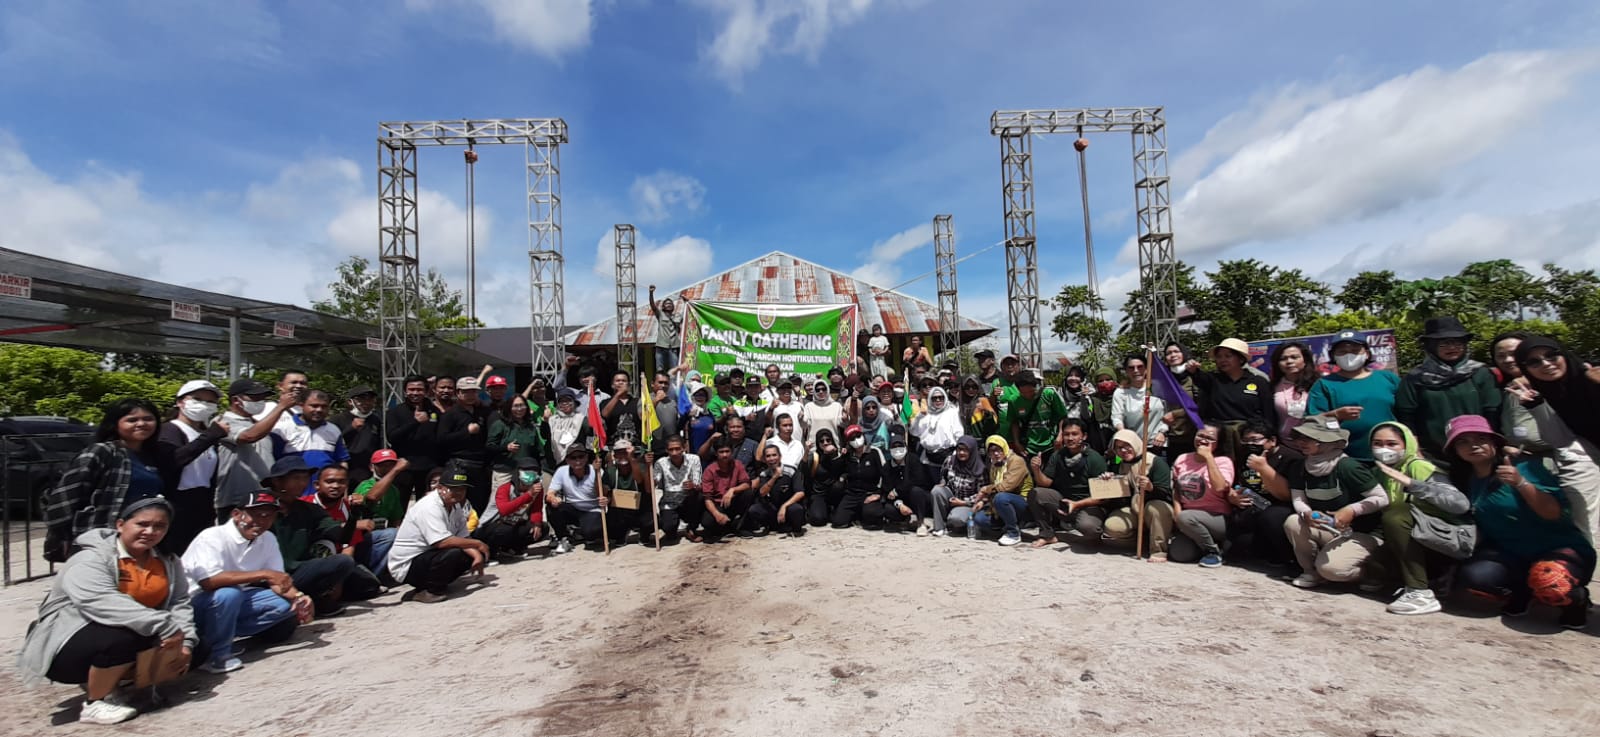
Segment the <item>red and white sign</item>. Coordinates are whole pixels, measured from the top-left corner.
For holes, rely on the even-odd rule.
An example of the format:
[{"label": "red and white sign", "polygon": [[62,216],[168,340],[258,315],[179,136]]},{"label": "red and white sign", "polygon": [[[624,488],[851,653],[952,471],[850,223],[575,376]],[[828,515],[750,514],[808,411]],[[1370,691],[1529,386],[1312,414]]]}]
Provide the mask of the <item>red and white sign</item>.
[{"label": "red and white sign", "polygon": [[31,277],[25,276],[0,273],[0,296],[12,297],[24,299],[31,299],[32,282]]},{"label": "red and white sign", "polygon": [[384,350],[383,340],[381,338],[373,337],[368,337],[366,340],[366,346],[368,350],[376,351],[380,351]]},{"label": "red and white sign", "polygon": [[295,337],[295,325],[280,321],[275,321],[273,325],[273,337],[292,339]]},{"label": "red and white sign", "polygon": [[174,301],[171,304],[171,319],[198,323],[202,321],[202,310],[201,305]]}]

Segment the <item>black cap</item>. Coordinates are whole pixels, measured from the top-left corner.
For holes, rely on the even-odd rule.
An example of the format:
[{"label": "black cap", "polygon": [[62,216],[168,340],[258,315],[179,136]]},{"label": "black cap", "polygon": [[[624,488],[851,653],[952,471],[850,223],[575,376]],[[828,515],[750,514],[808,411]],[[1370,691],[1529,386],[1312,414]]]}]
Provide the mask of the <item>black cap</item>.
[{"label": "black cap", "polygon": [[370,387],[364,385],[354,387],[347,392],[347,398],[351,399],[368,395],[376,396],[376,391]]},{"label": "black cap", "polygon": [[569,447],[565,455],[565,459],[570,459],[577,455],[583,455],[591,458],[595,457],[593,451],[585,445],[577,444]]},{"label": "black cap", "polygon": [[784,379],[779,381],[776,387],[779,390],[787,389],[792,391],[794,386],[792,381],[788,379]]},{"label": "black cap", "polygon": [[452,462],[445,466],[440,478],[440,484],[447,487],[463,487],[471,485],[470,477],[460,465]]},{"label": "black cap", "polygon": [[263,479],[270,479],[282,477],[291,473],[303,471],[308,473],[312,470],[301,455],[296,454],[277,459],[272,465],[269,472]]},{"label": "black cap", "polygon": [[843,369],[837,366],[833,366],[828,370],[827,375],[831,377],[835,375],[842,377],[846,374]]},{"label": "black cap", "polygon": [[270,387],[252,378],[244,377],[233,381],[228,387],[228,396],[252,396],[269,395],[272,391]]},{"label": "black cap", "polygon": [[1038,386],[1041,382],[1040,378],[1031,371],[1020,371],[1014,382],[1020,386],[1024,385],[1031,386]]},{"label": "black cap", "polygon": [[519,459],[516,467],[520,470],[541,470],[541,463],[535,458],[530,456]]},{"label": "black cap", "polygon": [[980,360],[986,358],[992,359],[995,358],[995,352],[990,349],[984,349],[975,353],[974,357]]}]

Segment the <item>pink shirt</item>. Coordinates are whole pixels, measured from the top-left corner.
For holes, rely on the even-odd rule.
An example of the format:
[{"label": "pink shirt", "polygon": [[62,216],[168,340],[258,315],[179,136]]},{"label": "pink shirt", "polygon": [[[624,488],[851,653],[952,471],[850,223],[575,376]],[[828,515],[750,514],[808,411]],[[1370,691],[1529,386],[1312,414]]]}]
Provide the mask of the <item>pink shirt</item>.
[{"label": "pink shirt", "polygon": [[1172,465],[1172,479],[1174,491],[1183,509],[1193,509],[1221,515],[1230,514],[1234,508],[1226,499],[1234,477],[1233,461],[1225,457],[1216,457],[1217,466],[1229,486],[1221,488],[1212,488],[1207,464],[1195,453],[1188,453],[1180,456]]},{"label": "pink shirt", "polygon": [[1309,392],[1300,391],[1292,384],[1286,381],[1281,381],[1274,387],[1274,404],[1280,423],[1277,436],[1281,439],[1292,437],[1290,433],[1296,427],[1301,424],[1306,413]]}]

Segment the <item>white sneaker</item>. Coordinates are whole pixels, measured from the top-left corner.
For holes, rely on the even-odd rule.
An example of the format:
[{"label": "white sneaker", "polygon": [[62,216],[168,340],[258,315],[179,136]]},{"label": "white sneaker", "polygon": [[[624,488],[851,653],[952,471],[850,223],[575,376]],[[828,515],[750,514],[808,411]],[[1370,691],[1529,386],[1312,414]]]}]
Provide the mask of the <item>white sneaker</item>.
[{"label": "white sneaker", "polygon": [[932,524],[930,520],[923,519],[917,526],[916,536],[921,537],[925,537],[929,536],[932,530]]},{"label": "white sneaker", "polygon": [[78,720],[83,723],[103,725],[111,725],[127,721],[137,716],[140,712],[135,708],[124,703],[113,693],[99,700],[84,703]]},{"label": "white sneaker", "polygon": [[553,554],[565,554],[571,552],[574,548],[566,538],[563,538],[558,541],[553,550]]},{"label": "white sneaker", "polygon": [[936,530],[932,530],[930,534],[934,537],[945,537],[949,535],[947,529],[938,529]]},{"label": "white sneaker", "polygon": [[1397,599],[1387,606],[1387,612],[1399,615],[1420,615],[1440,612],[1442,607],[1431,589],[1405,589]]},{"label": "white sneaker", "polygon": [[1325,581],[1321,577],[1313,573],[1303,573],[1290,581],[1296,587],[1307,589],[1314,588],[1319,586]]},{"label": "white sneaker", "polygon": [[1000,538],[999,543],[1002,546],[1013,546],[1019,544],[1022,540],[1020,535],[1013,533],[1007,533]]},{"label": "white sneaker", "polygon": [[221,661],[213,660],[209,661],[199,667],[203,671],[214,674],[222,674],[238,670],[243,666],[242,660],[236,657],[229,657]]}]

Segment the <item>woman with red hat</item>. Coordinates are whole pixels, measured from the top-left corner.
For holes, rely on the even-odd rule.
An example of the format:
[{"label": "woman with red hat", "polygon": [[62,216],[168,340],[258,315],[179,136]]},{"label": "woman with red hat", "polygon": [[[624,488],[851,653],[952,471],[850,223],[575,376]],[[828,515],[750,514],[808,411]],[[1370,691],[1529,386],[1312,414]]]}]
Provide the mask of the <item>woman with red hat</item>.
[{"label": "woman with red hat", "polygon": [[1505,440],[1482,415],[1466,415],[1451,419],[1446,428],[1445,446],[1454,462],[1450,474],[1452,482],[1470,497],[1479,537],[1475,554],[1459,570],[1458,579],[1469,591],[1503,601],[1502,615],[1514,617],[1526,614],[1533,600],[1561,609],[1559,622],[1566,628],[1581,629],[1587,624],[1588,594],[1586,588],[1596,565],[1596,551],[1574,524],[1568,501],[1555,476],[1534,458],[1515,460],[1504,452]]}]

